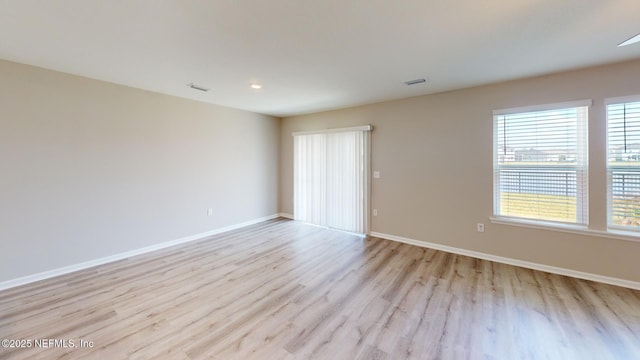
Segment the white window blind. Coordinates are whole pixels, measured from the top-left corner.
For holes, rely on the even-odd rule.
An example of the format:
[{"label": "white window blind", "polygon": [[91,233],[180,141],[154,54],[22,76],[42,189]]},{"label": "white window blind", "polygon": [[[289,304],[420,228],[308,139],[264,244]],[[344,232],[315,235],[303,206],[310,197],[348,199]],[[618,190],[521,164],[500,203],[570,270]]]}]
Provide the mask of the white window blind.
[{"label": "white window blind", "polygon": [[633,102],[611,103],[607,104],[607,137],[608,159],[607,163],[608,183],[608,218],[609,227],[636,230],[640,230],[640,98]]},{"label": "white window blind", "polygon": [[294,134],[294,219],[342,230],[358,233],[366,233],[368,220],[368,171],[369,127],[363,127],[364,130],[333,131],[318,133],[302,133]]},{"label": "white window blind", "polygon": [[326,138],[325,134],[314,134],[312,135],[303,135],[294,137],[294,219],[325,226],[326,222]]},{"label": "white window blind", "polygon": [[535,108],[507,109],[494,112],[494,216],[561,222],[587,225],[588,220],[587,123],[590,100],[572,103],[553,104]]}]

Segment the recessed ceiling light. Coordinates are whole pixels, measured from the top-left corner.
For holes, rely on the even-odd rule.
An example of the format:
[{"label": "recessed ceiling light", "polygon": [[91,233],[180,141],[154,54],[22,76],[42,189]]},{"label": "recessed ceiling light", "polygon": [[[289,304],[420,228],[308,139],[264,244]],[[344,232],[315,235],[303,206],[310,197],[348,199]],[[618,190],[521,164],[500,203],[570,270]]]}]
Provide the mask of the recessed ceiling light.
[{"label": "recessed ceiling light", "polygon": [[407,85],[413,85],[423,83],[427,82],[426,81],[426,79],[422,78],[418,79],[416,79],[403,82]]},{"label": "recessed ceiling light", "polygon": [[618,43],[618,47],[629,45],[638,42],[640,42],[640,34],[637,34],[631,38],[619,44]]},{"label": "recessed ceiling light", "polygon": [[253,89],[261,89],[262,87],[262,85],[258,84],[252,84],[249,86]]},{"label": "recessed ceiling light", "polygon": [[205,92],[209,91],[210,89],[206,87],[199,85],[193,84],[195,83],[190,83],[186,85],[193,89]]}]

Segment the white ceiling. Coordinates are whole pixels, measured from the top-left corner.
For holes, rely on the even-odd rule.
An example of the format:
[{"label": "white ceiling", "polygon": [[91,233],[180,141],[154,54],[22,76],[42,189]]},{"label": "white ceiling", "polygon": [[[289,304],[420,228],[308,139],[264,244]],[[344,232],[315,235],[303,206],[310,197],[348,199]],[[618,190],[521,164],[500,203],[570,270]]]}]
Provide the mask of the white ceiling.
[{"label": "white ceiling", "polygon": [[[0,3],[0,58],[191,99],[278,116],[287,116],[425,94],[636,58],[640,58],[640,43],[620,48],[616,45],[640,32],[640,0],[229,0],[48,0],[5,0]],[[406,87],[403,81],[427,77],[428,83]],[[204,93],[186,87],[191,82],[213,89]],[[250,90],[250,82],[262,83],[262,90]]]}]

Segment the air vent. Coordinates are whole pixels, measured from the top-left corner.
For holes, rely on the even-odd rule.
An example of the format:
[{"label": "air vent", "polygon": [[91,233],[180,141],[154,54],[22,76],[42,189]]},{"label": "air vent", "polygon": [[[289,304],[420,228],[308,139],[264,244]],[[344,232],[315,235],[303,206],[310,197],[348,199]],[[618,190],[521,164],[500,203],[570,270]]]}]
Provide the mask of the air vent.
[{"label": "air vent", "polygon": [[193,89],[205,92],[209,91],[210,89],[203,86],[197,85],[193,83],[188,83],[187,86]]},{"label": "air vent", "polygon": [[427,82],[426,81],[426,79],[422,78],[421,79],[417,79],[408,81],[405,81],[405,84],[408,85],[413,85],[423,83]]}]

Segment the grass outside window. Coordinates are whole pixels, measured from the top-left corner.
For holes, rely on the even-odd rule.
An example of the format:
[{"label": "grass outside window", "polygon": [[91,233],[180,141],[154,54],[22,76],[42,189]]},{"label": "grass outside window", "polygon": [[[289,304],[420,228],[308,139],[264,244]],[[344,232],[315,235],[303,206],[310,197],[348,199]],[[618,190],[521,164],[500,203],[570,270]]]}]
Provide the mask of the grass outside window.
[{"label": "grass outside window", "polygon": [[535,219],[564,222],[576,222],[576,198],[572,196],[562,196],[539,194],[520,193],[508,192],[502,192],[500,200],[500,215],[507,216]]}]

